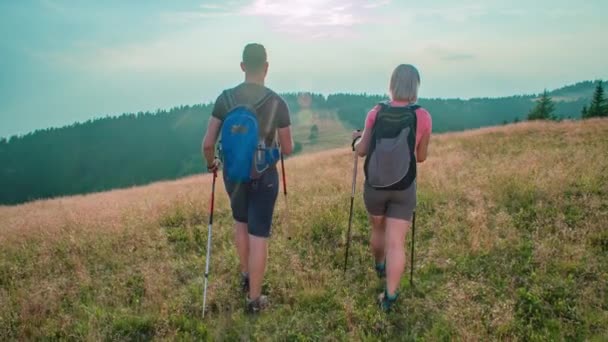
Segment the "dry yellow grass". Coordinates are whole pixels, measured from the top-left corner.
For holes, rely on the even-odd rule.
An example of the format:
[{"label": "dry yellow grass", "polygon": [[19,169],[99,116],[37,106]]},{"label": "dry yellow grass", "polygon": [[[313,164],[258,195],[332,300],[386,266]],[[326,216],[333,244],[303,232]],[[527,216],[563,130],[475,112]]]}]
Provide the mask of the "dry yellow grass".
[{"label": "dry yellow grass", "polygon": [[290,220],[295,237],[292,242],[285,240],[287,217],[282,196],[278,203],[265,288],[273,300],[273,308],[254,321],[242,314],[242,299],[236,288],[236,257],[231,240],[231,218],[222,183],[219,178],[209,299],[211,312],[204,322],[200,319],[201,285],[211,176],[205,175],[129,189],[40,201],[12,207],[0,206],[0,340],[48,337],[63,339],[257,339],[261,340],[310,339],[443,339],[485,340],[492,339],[607,339],[608,230],[608,120],[590,120],[581,122],[536,122],[433,136],[428,160],[419,169],[419,214],[417,242],[417,286],[411,289],[404,279],[400,309],[386,316],[374,307],[373,298],[379,287],[373,275],[367,244],[368,230],[360,193],[363,176],[360,168],[350,269],[344,280],[341,271],[353,156],[348,147],[287,159]]}]

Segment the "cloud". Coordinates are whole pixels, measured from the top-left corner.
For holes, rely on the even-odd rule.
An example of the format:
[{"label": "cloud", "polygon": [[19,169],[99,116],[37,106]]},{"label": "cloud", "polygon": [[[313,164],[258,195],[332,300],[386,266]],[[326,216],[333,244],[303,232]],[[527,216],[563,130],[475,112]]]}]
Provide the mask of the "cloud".
[{"label": "cloud", "polygon": [[165,13],[161,14],[161,19],[169,23],[187,24],[195,22],[202,19],[211,19],[225,17],[234,16],[234,14],[230,12],[215,12],[193,11],[183,11],[177,12]]},{"label": "cloud", "polygon": [[207,20],[217,18],[231,17],[240,15],[240,9],[242,8],[243,4],[237,1],[223,1],[215,3],[210,2],[199,5],[197,8],[191,10],[177,11],[171,11],[160,13],[160,19],[168,23],[187,24],[195,23],[202,20]]},{"label": "cloud", "polygon": [[39,52],[32,51],[30,55],[40,61],[45,62],[66,70],[77,70],[85,72],[113,74],[120,73],[127,73],[133,75],[151,73],[174,73],[187,74],[195,72],[212,72],[220,70],[230,63],[237,63],[230,60],[216,60],[213,64],[205,63],[211,54],[215,56],[224,54],[224,46],[216,47],[212,54],[208,51],[212,41],[204,40],[204,31],[198,30],[190,32],[182,32],[165,36],[160,36],[153,40],[132,42],[118,45],[107,45],[94,42],[81,42],[75,45],[69,50],[63,50]]},{"label": "cloud", "polygon": [[203,10],[215,10],[222,9],[222,6],[218,4],[201,4],[199,7]]},{"label": "cloud", "polygon": [[476,59],[476,57],[474,54],[457,50],[443,46],[437,45],[432,45],[427,47],[423,51],[424,55],[431,56],[443,62],[455,62],[468,61]]},{"label": "cloud", "polygon": [[250,5],[246,6],[241,10],[241,14],[256,17],[265,18],[265,21],[273,30],[315,38],[326,37],[339,37],[350,36],[354,34],[353,28],[359,25],[370,22],[374,15],[374,10],[389,4],[391,1],[374,1],[352,0],[348,1],[342,0],[254,0]]},{"label": "cloud", "polygon": [[355,15],[352,4],[339,1],[297,0],[277,1],[279,0],[255,0],[251,5],[243,9],[242,13],[247,15],[276,18],[281,26],[294,27],[329,26],[351,26],[356,23]]},{"label": "cloud", "polygon": [[476,58],[473,54],[461,53],[455,53],[451,54],[446,54],[438,57],[442,60],[445,61],[459,61],[472,60]]},{"label": "cloud", "polygon": [[391,0],[386,0],[382,1],[374,1],[367,3],[363,5],[363,8],[372,9],[382,7],[390,4],[391,2]]},{"label": "cloud", "polygon": [[431,20],[439,19],[443,21],[455,23],[461,23],[466,22],[472,19],[480,17],[489,13],[489,9],[480,3],[466,3],[455,6],[425,7],[419,8],[415,8],[410,11],[411,16],[415,19],[417,18],[424,19],[433,19]]},{"label": "cloud", "polygon": [[368,22],[374,11],[391,3],[390,0],[369,1],[361,0],[252,0],[247,2],[231,1],[220,3],[206,3],[193,10],[167,13],[163,17],[168,21],[180,23],[190,23],[198,20],[228,17],[246,17],[259,18],[274,31],[278,32],[304,35],[310,37],[342,36],[352,33],[350,29],[357,25]]},{"label": "cloud", "polygon": [[40,0],[40,5],[44,8],[58,13],[65,14],[67,11],[67,7],[63,6],[55,1],[51,0]]}]

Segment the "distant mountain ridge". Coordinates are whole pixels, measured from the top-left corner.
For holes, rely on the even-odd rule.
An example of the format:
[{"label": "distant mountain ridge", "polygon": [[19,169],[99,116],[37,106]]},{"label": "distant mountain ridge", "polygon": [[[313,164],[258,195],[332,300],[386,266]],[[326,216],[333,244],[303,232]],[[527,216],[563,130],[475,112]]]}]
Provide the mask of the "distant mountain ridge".
[{"label": "distant mountain ridge", "polygon": [[[43,198],[100,191],[143,184],[160,180],[173,179],[205,171],[201,160],[200,145],[213,104],[198,104],[151,112],[130,113],[117,116],[100,118],[59,128],[51,128],[0,140],[0,204],[13,204]],[[283,94],[291,109],[297,150],[322,149],[348,144],[348,130],[362,127],[366,114],[375,104],[386,99],[384,96],[363,94],[334,94],[326,96],[312,93]],[[502,98],[446,99],[420,99],[419,103],[430,111],[433,118],[433,131],[437,133],[491,126],[524,119],[533,105],[537,95],[522,95]],[[556,102],[556,116],[563,118],[578,119],[583,106],[588,104],[597,81],[585,81],[550,91]],[[316,129],[316,136],[309,133]]]},{"label": "distant mountain ridge", "polygon": [[[472,98],[467,100],[455,98],[451,99],[429,98],[421,98],[418,103],[429,110],[433,118],[433,132],[439,132],[458,131],[462,130],[503,124],[517,120],[525,120],[528,112],[534,106],[534,102],[540,95],[534,94],[494,98]],[[584,81],[548,92],[554,98],[557,117],[561,118],[580,119],[582,107],[589,104],[592,94],[599,80],[594,81]],[[371,106],[385,98],[381,96],[372,96],[344,94],[328,95],[327,100],[329,107],[337,108],[340,119],[353,127],[360,127],[367,111],[362,109]]]},{"label": "distant mountain ridge", "polygon": [[567,98],[574,100],[584,98],[591,98],[593,92],[599,81],[600,80],[594,81],[586,81],[580,82],[557,89],[550,92],[548,94],[554,97]]}]

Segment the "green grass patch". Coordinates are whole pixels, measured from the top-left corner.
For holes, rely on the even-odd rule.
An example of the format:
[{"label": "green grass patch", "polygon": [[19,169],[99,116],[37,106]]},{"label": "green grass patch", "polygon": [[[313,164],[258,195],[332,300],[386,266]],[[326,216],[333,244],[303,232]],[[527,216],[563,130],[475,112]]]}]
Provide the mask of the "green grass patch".
[{"label": "green grass patch", "polygon": [[[227,200],[221,186],[215,214],[206,316],[202,317],[204,267],[206,263],[208,190],[180,193],[174,203],[145,201],[145,208],[170,208],[151,219],[147,212],[128,209],[119,217],[96,216],[67,208],[42,228],[35,214],[27,230],[15,232],[0,249],[0,340],[78,340],[137,341],[158,340],[363,341],[542,340],[603,341],[608,338],[608,233],[605,227],[608,210],[606,139],[607,123],[524,124],[491,134],[468,133],[434,139],[432,156],[421,169],[418,192],[414,286],[409,285],[411,233],[406,236],[406,268],[400,284],[398,303],[390,313],[383,313],[375,301],[385,284],[375,275],[369,243],[370,228],[359,185],[355,201],[347,271],[343,272],[348,222],[352,154],[348,148],[327,158],[289,160],[288,173],[292,180],[289,221],[280,198],[276,212],[263,291],[270,296],[271,307],[256,317],[245,314],[245,294],[239,289],[238,260],[233,242],[233,224]],[[285,240],[287,225],[292,224],[295,239]],[[585,154],[574,153],[572,146],[585,147]],[[56,205],[52,202],[32,205]]]}]

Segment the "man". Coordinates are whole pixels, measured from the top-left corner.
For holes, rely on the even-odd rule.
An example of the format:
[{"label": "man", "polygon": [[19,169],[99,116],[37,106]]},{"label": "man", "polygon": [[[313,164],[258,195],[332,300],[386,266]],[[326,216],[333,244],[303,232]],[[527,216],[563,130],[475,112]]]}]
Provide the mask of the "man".
[{"label": "man", "polygon": [[[241,282],[244,292],[248,292],[247,301],[247,310],[256,313],[268,305],[268,298],[261,293],[267,258],[268,242],[274,208],[279,189],[278,171],[275,164],[249,182],[238,183],[229,181],[224,176],[224,184],[229,196],[235,225],[234,238],[240,262]],[[288,156],[293,150],[288,106],[281,97],[265,86],[265,80],[269,67],[265,47],[259,44],[249,44],[244,48],[241,65],[241,69],[245,74],[245,82],[225,91],[216,100],[203,143],[204,156],[210,172],[216,171],[219,166],[214,149],[222,124],[227,115],[235,105],[257,106],[256,111],[261,136],[267,147],[275,144],[277,135],[280,145],[281,153]]]}]

